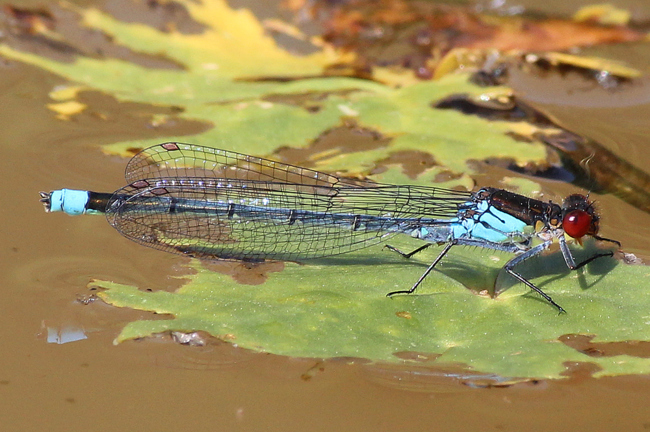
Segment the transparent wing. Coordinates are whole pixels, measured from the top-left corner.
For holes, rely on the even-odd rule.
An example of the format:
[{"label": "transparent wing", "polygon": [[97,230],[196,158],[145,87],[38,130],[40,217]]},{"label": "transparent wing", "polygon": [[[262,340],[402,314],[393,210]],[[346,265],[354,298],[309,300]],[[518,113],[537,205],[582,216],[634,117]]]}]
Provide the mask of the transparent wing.
[{"label": "transparent wing", "polygon": [[179,177],[194,177],[257,181],[275,181],[285,183],[295,183],[325,186],[331,186],[342,183],[349,183],[329,174],[248,155],[196,145],[177,143],[163,143],[143,150],[134,156],[127,165],[125,172],[125,178],[129,184],[143,179]]},{"label": "transparent wing", "polygon": [[[344,185],[334,176],[257,158],[251,163],[247,156],[227,152],[218,154],[220,162],[226,156],[235,172],[243,165],[248,178],[230,175],[226,177],[189,177],[181,176],[140,179],[115,193],[108,206],[107,217],[110,223],[126,237],[151,247],[201,258],[216,258],[254,260],[272,259],[291,260],[329,256],[348,252],[377,243],[396,233],[409,233],[426,219],[427,224],[447,223],[446,219],[457,215],[459,206],[471,199],[471,193],[435,188],[383,185],[364,187]],[[164,174],[179,172],[187,174],[184,167],[176,161],[177,168],[164,168]],[[206,160],[203,150],[200,158],[194,157],[192,161]],[[259,179],[272,178],[274,182]],[[223,173],[221,167],[215,173]],[[149,173],[163,171],[156,169]]]}]

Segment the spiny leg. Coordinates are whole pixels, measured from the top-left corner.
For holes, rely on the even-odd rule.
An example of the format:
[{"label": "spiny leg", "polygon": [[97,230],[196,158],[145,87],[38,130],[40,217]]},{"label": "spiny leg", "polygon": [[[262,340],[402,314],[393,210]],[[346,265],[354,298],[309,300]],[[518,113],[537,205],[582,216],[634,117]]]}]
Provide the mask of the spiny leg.
[{"label": "spiny leg", "polygon": [[[397,294],[410,294],[414,292],[420,284],[447,253],[452,246],[456,245],[456,241],[453,241],[448,243],[438,256],[426,270],[421,276],[415,284],[408,290],[401,290],[388,293],[386,297],[390,297]],[[408,255],[411,255],[418,252],[424,248],[420,248]]]},{"label": "spiny leg", "polygon": [[[572,270],[576,270],[593,261],[599,258],[604,257],[611,257],[615,254],[611,252],[598,253],[587,259],[577,264],[576,264],[573,256],[568,246],[564,237],[563,237],[559,237],[559,241],[560,249],[564,258],[566,264],[568,268]],[[599,238],[599,240],[604,240],[619,244],[621,244],[616,241],[607,239]]]},{"label": "spiny leg", "polygon": [[390,250],[399,254],[403,257],[409,259],[407,258],[411,258],[414,255],[426,249],[432,245],[432,243],[427,243],[422,246],[414,250],[409,253],[405,253],[398,249],[394,247],[389,245],[385,245],[384,247]]},{"label": "spiny leg", "polygon": [[565,309],[564,309],[558,304],[548,295],[529,281],[522,276],[511,269],[506,268],[506,272],[507,272],[518,280],[526,285],[535,291],[539,294],[551,304],[558,309],[559,313],[566,313]]},{"label": "spiny leg", "polygon": [[539,254],[550,246],[551,241],[547,241],[510,260],[504,267],[505,271],[516,279],[524,284],[539,294],[552,305],[557,308],[560,313],[565,313],[567,312],[548,295],[521,275],[513,270],[514,267],[526,260]]}]

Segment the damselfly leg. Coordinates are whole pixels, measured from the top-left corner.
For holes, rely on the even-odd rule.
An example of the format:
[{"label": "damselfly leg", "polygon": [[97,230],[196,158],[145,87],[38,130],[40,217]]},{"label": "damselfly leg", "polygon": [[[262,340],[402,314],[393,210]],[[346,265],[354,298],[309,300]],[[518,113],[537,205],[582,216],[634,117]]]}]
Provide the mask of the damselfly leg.
[{"label": "damselfly leg", "polygon": [[[550,247],[553,242],[549,240],[515,257],[506,263],[504,270],[513,277],[527,286],[536,292],[557,309],[561,313],[567,312],[547,294],[541,289],[514,270],[516,266],[529,259],[538,255]],[[569,269],[576,270],[599,258],[613,256],[613,252],[598,253],[583,261],[577,264],[563,236],[559,237],[560,248],[566,264]],[[440,261],[457,242],[455,241],[446,244],[445,248],[441,252],[412,287],[408,290],[404,290],[394,291],[387,294],[388,297],[398,294],[412,294]],[[384,247],[399,254],[403,257],[408,259],[425,249],[433,244],[426,244],[409,253],[405,253],[394,247],[389,245]],[[620,245],[618,241],[602,238],[598,238],[598,240],[607,241]]]},{"label": "damselfly leg", "polygon": [[428,243],[408,253],[403,252],[397,248],[390,245],[384,245],[384,249],[385,248],[397,253],[403,257],[408,259],[409,258],[433,245],[434,244]]},{"label": "damselfly leg", "polygon": [[[414,285],[408,290],[401,290],[390,292],[385,296],[390,297],[397,294],[410,294],[414,292],[421,283],[429,274],[437,264],[438,264],[451,248],[453,246],[457,244],[455,240],[446,244],[444,248],[438,256],[425,271],[420,277]],[[404,257],[408,259],[415,254],[425,249],[432,244],[428,244],[415,250],[410,253],[406,254],[400,251],[393,247],[389,247],[389,249],[399,253]]]},{"label": "damselfly leg", "polygon": [[552,241],[548,240],[542,244],[538,245],[523,253],[515,257],[506,263],[504,267],[505,271],[516,279],[524,284],[539,294],[551,304],[558,309],[561,314],[567,312],[549,296],[539,288],[525,278],[520,274],[514,271],[513,268],[519,264],[541,253],[551,245]]},{"label": "damselfly leg", "polygon": [[[551,245],[552,241],[549,240],[540,245],[536,246],[522,254],[515,257],[508,262],[504,267],[506,272],[535,291],[550,303],[557,308],[560,313],[567,312],[549,296],[536,286],[521,275],[513,270],[513,268],[524,261],[541,253]],[[566,242],[564,236],[560,236],[558,239],[563,257],[567,266],[571,270],[576,270],[599,258],[613,256],[613,252],[598,253],[583,261],[577,264]],[[608,241],[621,245],[618,241],[601,238],[597,240]]]},{"label": "damselfly leg", "polygon": [[[572,270],[576,270],[593,261],[599,258],[604,257],[611,257],[615,254],[612,251],[600,253],[598,253],[583,261],[577,264],[576,264],[573,256],[568,246],[564,237],[560,237],[559,240],[560,249],[564,258],[566,264],[568,268]],[[597,240],[602,241],[606,241],[611,242],[616,244],[620,247],[620,242],[614,240],[598,237]]]},{"label": "damselfly leg", "polygon": [[[513,270],[513,267],[530,258],[539,254],[549,247],[552,242],[548,241],[531,249],[524,253],[515,257],[504,266],[506,272],[538,293],[551,304],[558,309],[562,313],[566,311],[550,297],[539,288],[526,279],[518,273]],[[458,243],[454,241],[447,244],[443,250],[427,269],[413,286],[408,290],[403,290],[391,292],[386,295],[389,297],[398,294],[412,294],[433,269],[447,253],[451,247]],[[415,250],[410,253],[404,253],[391,246],[386,247],[394,251],[408,259],[430,245],[426,245]]]}]

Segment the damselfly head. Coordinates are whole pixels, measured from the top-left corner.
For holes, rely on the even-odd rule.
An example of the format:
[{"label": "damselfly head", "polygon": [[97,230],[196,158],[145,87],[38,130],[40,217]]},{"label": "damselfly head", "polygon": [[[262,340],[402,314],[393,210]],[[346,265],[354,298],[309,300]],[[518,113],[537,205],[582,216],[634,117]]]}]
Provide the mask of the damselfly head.
[{"label": "damselfly head", "polygon": [[567,197],[564,201],[562,207],[562,227],[565,233],[571,237],[579,241],[584,235],[596,236],[599,229],[599,218],[592,203],[584,195],[574,194]]}]

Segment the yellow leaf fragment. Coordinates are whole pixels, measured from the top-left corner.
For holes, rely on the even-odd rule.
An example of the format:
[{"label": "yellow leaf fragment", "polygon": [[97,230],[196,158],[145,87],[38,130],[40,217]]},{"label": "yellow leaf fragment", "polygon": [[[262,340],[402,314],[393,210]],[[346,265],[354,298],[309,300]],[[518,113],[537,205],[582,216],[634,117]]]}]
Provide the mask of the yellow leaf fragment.
[{"label": "yellow leaf fragment", "polygon": [[[173,35],[189,53],[193,51],[201,55],[186,58],[184,63],[192,69],[196,63],[205,64],[205,58],[220,59],[221,70],[223,74],[239,77],[247,76],[300,75],[319,75],[323,67],[338,60],[338,54],[332,51],[328,52],[321,51],[305,56],[297,56],[279,47],[251,11],[245,8],[233,9],[224,0],[216,0],[199,3],[194,1],[184,0],[180,2],[188,9],[194,19],[205,24],[207,28],[203,33],[196,35],[184,35],[179,33]],[[290,25],[281,26],[284,31],[289,31]],[[278,30],[277,24],[273,29]],[[289,33],[296,35],[295,31]]]},{"label": "yellow leaf fragment", "polygon": [[435,66],[435,72],[433,78],[435,80],[439,79],[448,74],[459,72],[467,72],[468,68],[472,70],[478,69],[484,66],[487,61],[501,57],[501,53],[496,50],[470,49],[463,48],[454,48],[447,53],[439,60]]},{"label": "yellow leaf fragment", "polygon": [[409,69],[393,67],[382,67],[378,66],[373,68],[372,74],[374,80],[390,86],[396,88],[413,85],[421,81],[420,79],[416,77],[413,71]]},{"label": "yellow leaf fragment", "polygon": [[306,35],[299,29],[297,27],[278,19],[269,18],[262,21],[265,29],[292,37],[296,39],[303,40],[307,39]]},{"label": "yellow leaf fragment", "polygon": [[578,22],[586,22],[584,21],[595,22],[604,25],[626,25],[630,22],[631,14],[628,10],[618,8],[611,4],[599,4],[586,6],[580,9],[574,14],[573,19]]},{"label": "yellow leaf fragment", "polygon": [[48,104],[47,107],[51,110],[57,113],[57,118],[63,120],[69,120],[71,116],[81,113],[85,109],[87,108],[87,105],[76,101],[69,101],[65,102]]},{"label": "yellow leaf fragment", "polygon": [[[587,56],[579,56],[557,52],[548,52],[542,56],[555,66],[561,64],[570,65],[581,68],[600,71],[606,71],[613,75],[624,78],[639,78],[642,74],[639,70],[629,67],[619,62],[602,58]],[[533,53],[528,56],[536,56]]]},{"label": "yellow leaf fragment", "polygon": [[60,85],[55,87],[48,95],[52,100],[59,101],[65,101],[75,99],[80,92],[89,88],[87,86],[79,85]]}]

